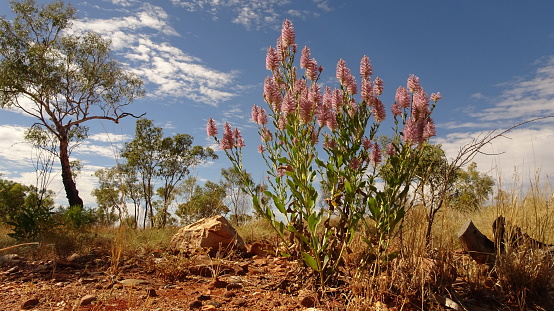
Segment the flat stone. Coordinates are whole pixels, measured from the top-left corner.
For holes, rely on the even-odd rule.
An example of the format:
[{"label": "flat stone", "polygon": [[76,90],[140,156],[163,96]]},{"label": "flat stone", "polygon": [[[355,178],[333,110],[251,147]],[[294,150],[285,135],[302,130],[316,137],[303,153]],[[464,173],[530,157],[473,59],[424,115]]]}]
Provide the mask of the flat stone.
[{"label": "flat stone", "polygon": [[126,287],[135,287],[139,285],[148,284],[148,281],[139,279],[125,279],[121,281],[118,283]]},{"label": "flat stone", "polygon": [[95,295],[87,295],[83,297],[82,297],[80,301],[80,306],[84,306],[89,305],[94,301],[98,299],[97,298]]},{"label": "flat stone", "polygon": [[33,298],[23,302],[22,306],[21,304],[21,309],[30,309],[38,305],[39,303],[39,299],[35,298]]}]

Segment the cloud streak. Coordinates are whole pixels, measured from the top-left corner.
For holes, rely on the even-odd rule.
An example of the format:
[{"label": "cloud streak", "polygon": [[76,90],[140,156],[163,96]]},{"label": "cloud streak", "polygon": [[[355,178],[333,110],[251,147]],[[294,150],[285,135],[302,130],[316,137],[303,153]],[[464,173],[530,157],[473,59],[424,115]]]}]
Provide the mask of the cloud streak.
[{"label": "cloud streak", "polygon": [[[289,0],[244,0],[240,1],[234,0],[170,0],[174,6],[183,8],[191,12],[196,12],[201,11],[209,13],[214,20],[220,19],[221,11],[230,12],[231,18],[231,22],[244,26],[247,30],[258,30],[265,27],[273,28],[279,25],[284,18],[291,16],[297,17],[304,16],[318,16],[320,11],[327,12],[332,10],[328,0],[313,0],[311,5],[308,9],[298,10],[294,4],[299,4]],[[285,16],[279,12],[286,12]]]},{"label": "cloud streak", "polygon": [[[146,3],[136,7],[135,2],[129,1],[117,1],[113,3],[126,7],[128,16],[120,16],[107,19],[99,19],[85,18],[74,22],[73,32],[78,33],[91,30],[111,39],[114,51],[121,56],[121,60],[135,73],[144,79],[150,91],[147,96],[159,98],[185,98],[197,102],[215,106],[238,95],[228,91],[235,82],[236,72],[224,72],[205,66],[200,58],[189,55],[162,38],[179,37],[179,33],[169,24],[169,15],[161,7]],[[156,37],[156,42],[151,38]]]},{"label": "cloud streak", "polygon": [[[503,89],[499,97],[491,99],[493,106],[482,111],[472,113],[471,116],[483,121],[489,121],[510,120],[523,121],[531,118],[549,115],[554,115],[554,56],[546,58],[543,65],[538,68],[533,78],[526,80],[518,80],[505,83],[500,85]],[[484,97],[479,92],[479,98]]]},{"label": "cloud streak", "polygon": [[[521,124],[482,148],[482,153],[477,155],[474,160],[478,165],[478,169],[494,176],[503,181],[505,185],[517,181],[524,181],[533,180],[538,175],[542,181],[554,182],[554,152],[554,148],[548,147],[554,144],[554,118],[548,117],[554,115],[554,55],[544,59],[531,77],[527,79],[517,79],[498,85],[502,88],[499,97],[490,97],[481,93],[473,94],[472,99],[486,100],[490,103],[490,107],[480,111],[470,110],[466,113],[473,119],[468,122],[451,122],[440,124],[439,128],[455,131],[442,137],[435,138],[435,143],[441,144],[447,155],[452,158],[458,154],[460,146],[464,146],[482,138],[485,134],[494,129],[496,134],[508,128]],[[521,123],[537,118],[544,118],[525,124]]]}]

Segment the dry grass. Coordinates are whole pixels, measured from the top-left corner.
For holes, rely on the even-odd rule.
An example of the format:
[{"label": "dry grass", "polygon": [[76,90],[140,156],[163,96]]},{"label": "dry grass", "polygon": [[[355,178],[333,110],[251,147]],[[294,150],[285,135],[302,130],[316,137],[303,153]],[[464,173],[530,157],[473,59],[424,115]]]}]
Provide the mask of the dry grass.
[{"label": "dry grass", "polygon": [[[457,210],[445,209],[438,213],[435,219],[431,248],[425,248],[426,212],[424,207],[411,208],[405,217],[402,228],[388,251],[401,253],[398,258],[387,262],[378,262],[367,252],[365,243],[358,237],[351,246],[353,252],[345,256],[346,269],[344,278],[348,280],[348,310],[389,310],[392,305],[398,310],[446,310],[444,299],[449,298],[455,301],[466,310],[483,310],[476,307],[480,305],[495,310],[554,310],[549,295],[554,289],[554,257],[551,252],[536,249],[531,245],[524,245],[518,248],[508,248],[506,252],[497,256],[497,261],[494,267],[477,264],[467,256],[459,253],[458,230],[470,219],[486,235],[492,240],[492,223],[500,214],[505,217],[509,228],[516,225],[533,238],[554,245],[554,200],[552,186],[534,179],[527,186],[516,184],[496,197],[490,205],[478,211],[467,213]],[[60,235],[54,236],[38,250],[44,254],[66,256],[68,252],[88,253],[93,252],[106,254],[112,259],[109,263],[112,274],[116,274],[120,265],[125,262],[145,255],[154,258],[153,253],[164,258],[154,264],[159,276],[167,280],[181,280],[186,274],[187,259],[164,252],[168,247],[169,241],[179,228],[135,230],[124,228],[95,228],[86,233],[65,232],[62,240]],[[278,240],[272,228],[264,220],[254,220],[236,229],[247,244],[259,241],[276,244]],[[14,240],[6,236],[8,228],[0,227],[0,248],[15,244]],[[361,259],[366,259],[366,265],[360,263]],[[496,185],[503,186],[499,180]]]}]

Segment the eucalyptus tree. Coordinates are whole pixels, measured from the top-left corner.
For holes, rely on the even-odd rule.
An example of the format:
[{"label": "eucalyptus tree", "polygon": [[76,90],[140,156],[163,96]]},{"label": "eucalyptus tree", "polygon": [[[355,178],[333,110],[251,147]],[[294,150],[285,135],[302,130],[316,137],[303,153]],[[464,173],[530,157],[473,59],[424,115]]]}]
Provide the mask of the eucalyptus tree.
[{"label": "eucalyptus tree", "polygon": [[[145,204],[145,215],[143,226],[146,226],[146,218],[148,218],[152,227],[156,224],[160,227],[165,227],[169,218],[169,207],[174,200],[179,190],[179,183],[188,178],[192,170],[198,165],[212,159],[218,159],[212,148],[193,145],[193,136],[186,134],[177,134],[164,138],[162,128],[154,126],[153,121],[141,117],[136,123],[135,138],[126,144],[121,154],[126,161],[127,169],[135,171],[138,181],[141,186]],[[157,208],[155,217],[153,208]],[[158,200],[153,200],[157,194]]]},{"label": "eucalyptus tree", "polygon": [[67,33],[76,17],[76,8],[61,1],[57,1],[44,5],[39,5],[33,0],[12,1],[11,7],[15,17],[12,21],[0,16],[0,107],[15,109],[35,118],[34,135],[27,135],[33,142],[40,145],[40,139],[47,135],[53,137],[57,142],[55,150],[50,150],[60,159],[62,180],[70,206],[83,206],[83,201],[79,195],[71,169],[70,155],[72,146],[86,138],[88,130],[84,123],[93,120],[107,120],[118,123],[122,118],[133,115],[123,110],[136,98],[143,95],[143,84],[140,78],[128,72],[111,55],[110,41],[93,32],[76,35]]},{"label": "eucalyptus tree", "polygon": [[226,193],[225,201],[232,213],[230,217],[233,222],[239,225],[245,222],[249,219],[248,211],[251,207],[251,197],[248,193],[244,191],[245,183],[243,179],[246,175],[248,179],[248,183],[253,184],[253,181],[250,174],[245,171],[241,173],[237,172],[233,167],[221,169],[221,175],[223,179],[220,181],[220,185],[225,189]]}]

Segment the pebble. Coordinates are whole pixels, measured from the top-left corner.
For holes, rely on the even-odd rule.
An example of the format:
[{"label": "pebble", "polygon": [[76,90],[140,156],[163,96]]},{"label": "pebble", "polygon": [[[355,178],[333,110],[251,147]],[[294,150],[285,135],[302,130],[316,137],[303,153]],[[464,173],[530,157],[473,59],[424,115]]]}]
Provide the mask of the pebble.
[{"label": "pebble", "polygon": [[82,297],[80,301],[80,306],[85,306],[90,304],[94,301],[97,300],[97,297],[93,295],[87,295],[83,297]]}]

